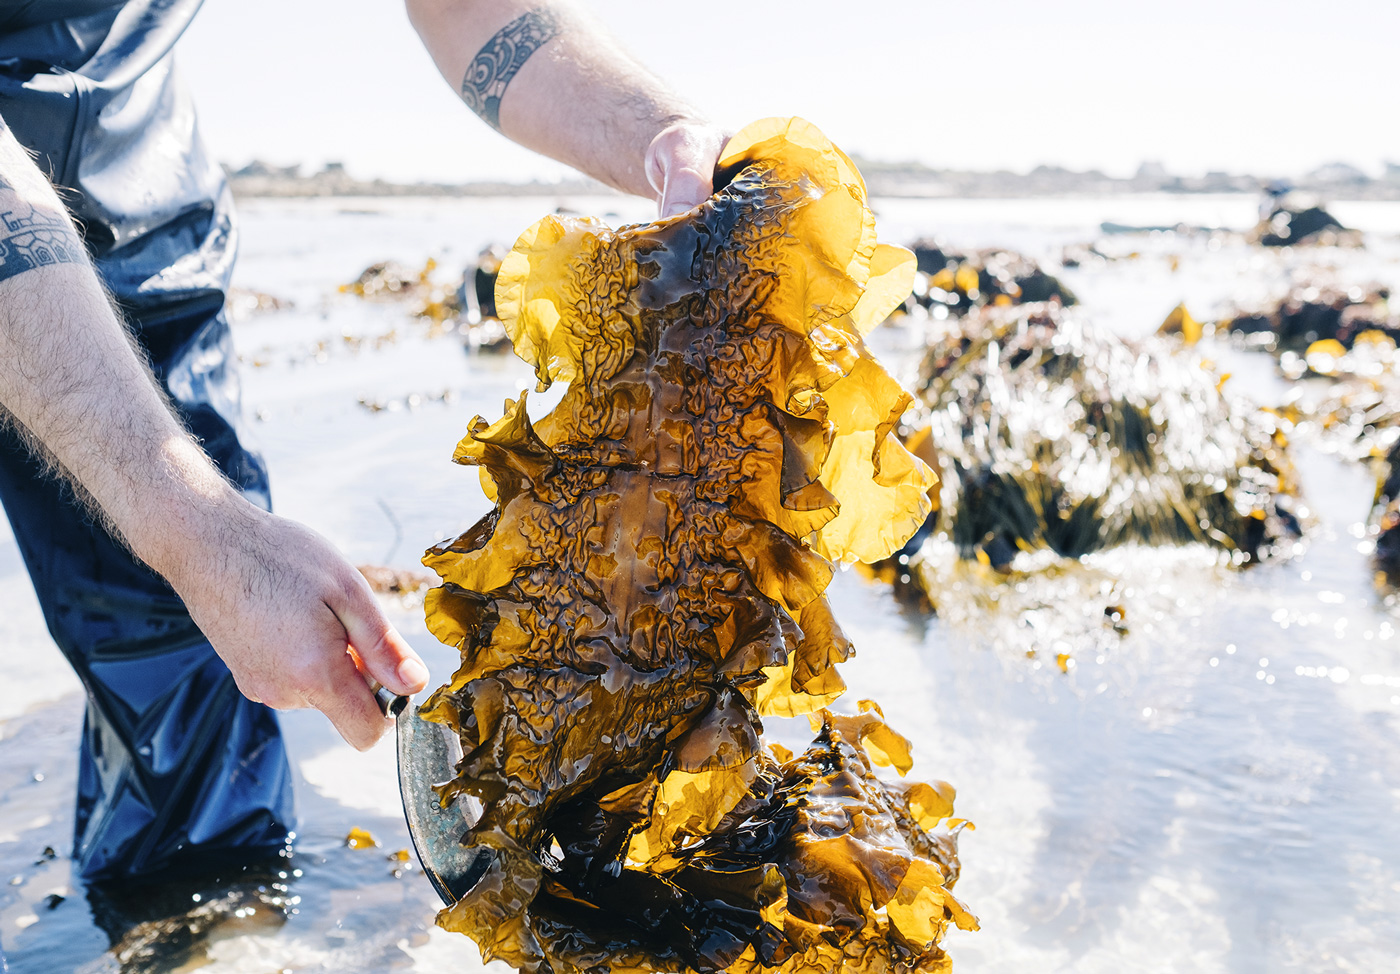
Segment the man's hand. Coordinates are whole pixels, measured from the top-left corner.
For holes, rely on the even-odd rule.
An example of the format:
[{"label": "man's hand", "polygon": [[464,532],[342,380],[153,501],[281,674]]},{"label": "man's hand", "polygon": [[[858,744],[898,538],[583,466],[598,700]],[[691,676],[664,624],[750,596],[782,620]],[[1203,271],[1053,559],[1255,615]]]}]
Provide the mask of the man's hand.
[{"label": "man's hand", "polygon": [[658,199],[658,215],[664,219],[694,208],[709,197],[713,191],[713,173],[727,138],[719,129],[709,124],[693,122],[676,122],[663,129],[651,142],[646,151],[644,164],[645,174]]},{"label": "man's hand", "polygon": [[366,683],[366,674],[397,693],[416,693],[425,687],[429,675],[421,660],[389,624],[362,576],[324,539],[306,527],[230,499],[208,521],[209,535],[165,571],[186,603],[194,620],[229,667],[243,695],[278,709],[312,707],[324,712],[347,742],[362,750],[374,744],[391,724],[381,714]]}]

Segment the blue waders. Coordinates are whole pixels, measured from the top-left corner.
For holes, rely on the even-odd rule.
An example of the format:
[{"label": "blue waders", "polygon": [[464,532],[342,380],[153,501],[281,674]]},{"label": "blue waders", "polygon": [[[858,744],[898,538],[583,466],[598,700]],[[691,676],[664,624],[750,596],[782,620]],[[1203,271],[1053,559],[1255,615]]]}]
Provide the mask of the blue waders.
[{"label": "blue waders", "polygon": [[[82,230],[100,276],[116,299],[186,424],[227,476],[257,505],[269,506],[269,487],[262,459],[239,443],[240,396],[224,302],[237,244],[231,197],[221,169],[208,157],[199,138],[192,105],[175,72],[170,50],[199,6],[199,0],[50,0],[44,3],[0,1],[0,116],[55,182]],[[282,847],[293,824],[292,783],[275,715],[266,707],[246,700],[171,588],[92,524],[12,436],[0,433],[0,495],[53,637],[87,688],[87,707],[80,761],[74,854],[77,870],[89,880],[206,870],[264,856]]]}]

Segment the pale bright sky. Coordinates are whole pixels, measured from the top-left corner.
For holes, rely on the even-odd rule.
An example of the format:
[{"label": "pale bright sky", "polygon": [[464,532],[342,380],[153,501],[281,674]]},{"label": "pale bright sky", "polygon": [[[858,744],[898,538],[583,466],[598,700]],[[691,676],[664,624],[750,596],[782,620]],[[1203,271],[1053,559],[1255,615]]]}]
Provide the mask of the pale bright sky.
[{"label": "pale bright sky", "polygon": [[[1378,0],[980,0],[968,4],[911,0],[795,0],[761,5],[750,0],[584,0],[636,55],[712,116],[733,128],[768,114],[806,116],[849,152],[889,160],[916,159],[935,167],[1026,170],[1041,162],[1127,175],[1148,158],[1184,175],[1215,169],[1291,175],[1339,159],[1377,172],[1383,159],[1400,162],[1400,80],[1393,48],[1400,33],[1400,4]],[[179,62],[195,93],[205,137],[220,160],[239,165],[255,157],[282,164],[343,160],[355,176],[454,181],[562,176],[567,170],[513,146],[467,111],[427,58],[398,0],[209,0],[181,45]]]}]

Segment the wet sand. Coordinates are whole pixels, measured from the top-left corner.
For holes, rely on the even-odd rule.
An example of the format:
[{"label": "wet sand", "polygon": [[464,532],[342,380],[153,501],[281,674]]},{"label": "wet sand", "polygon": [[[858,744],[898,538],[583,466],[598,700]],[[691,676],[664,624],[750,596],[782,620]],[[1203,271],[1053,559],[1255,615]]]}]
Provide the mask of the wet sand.
[{"label": "wet sand", "polygon": [[[965,834],[959,895],[982,920],[982,932],[948,937],[957,971],[1389,971],[1400,948],[1400,643],[1396,618],[1372,589],[1363,527],[1375,485],[1367,471],[1304,446],[1295,457],[1317,524],[1295,557],[1232,574],[1201,552],[1119,554],[1113,567],[1133,579],[1129,636],[1063,672],[1024,653],[1036,627],[1006,613],[925,619],[899,608],[886,588],[845,572],[832,585],[833,608],[859,652],[843,669],[853,700],[872,696],[915,745],[915,776],[949,779],[976,831]],[[275,507],[323,532],[355,561],[413,567],[425,546],[462,530],[488,509],[472,471],[450,463],[452,449],[473,415],[499,416],[502,400],[534,380],[513,356],[466,355],[457,336],[433,337],[399,305],[365,303],[334,291],[378,259],[417,265],[430,255],[455,272],[490,241],[506,241],[554,205],[541,201],[306,201],[246,204],[238,285],[291,300],[295,306],[236,323],[250,429],[271,463]],[[389,743],[363,756],[346,747],[317,713],[283,715],[297,776],[300,828],[287,876],[257,875],[214,910],[185,909],[209,928],[191,939],[176,926],[146,926],[122,944],[127,970],[468,971],[480,965],[474,945],[431,926],[437,901],[423,875],[387,858],[407,845]],[[14,972],[123,970],[99,923],[113,906],[72,883],[67,864],[82,692],[47,636],[8,528],[0,530],[0,643],[9,649],[0,710],[0,933]],[[1367,251],[1267,253],[1236,242],[1158,234],[1106,239],[1105,251],[1140,256],[1063,272],[1091,319],[1122,334],[1146,334],[1182,299],[1198,317],[1212,317],[1229,301],[1280,292],[1291,266],[1334,262],[1349,275],[1400,285],[1400,206],[1340,203],[1334,213],[1373,234]],[[1096,239],[1099,222],[1248,226],[1256,209],[1249,198],[878,202],[882,238],[899,243],[933,231],[955,246],[1008,245],[1044,260],[1065,244]],[[1269,357],[1221,346],[1210,351],[1238,389],[1270,403],[1285,391]],[[389,603],[394,620],[442,681],[456,661],[424,631],[418,606]],[[880,331],[878,348],[896,367],[911,368],[919,327]],[[645,205],[614,199],[569,201],[576,210],[643,218]],[[370,830],[380,847],[348,850],[342,840],[353,826]],[[803,743],[806,724],[770,721],[775,738]],[[373,413],[358,404],[363,397],[389,407]]]}]

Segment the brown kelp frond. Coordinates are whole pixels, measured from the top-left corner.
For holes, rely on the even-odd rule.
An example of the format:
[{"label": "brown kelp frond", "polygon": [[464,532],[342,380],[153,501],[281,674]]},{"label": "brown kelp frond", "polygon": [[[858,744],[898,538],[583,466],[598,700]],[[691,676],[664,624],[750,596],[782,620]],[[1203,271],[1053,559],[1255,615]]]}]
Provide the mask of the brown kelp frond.
[{"label": "brown kelp frond", "polygon": [[[459,538],[435,546],[424,559],[444,580],[425,600],[430,630],[462,653],[462,667],[419,711],[456,732],[465,754],[442,797],[475,796],[485,809],[465,841],[493,854],[486,877],[439,921],[476,939],[485,954],[527,971],[939,971],[948,963],[938,943],[948,923],[976,925],[949,891],[958,873],[951,787],[887,784],[870,772],[876,763],[909,770],[909,746],[872,708],[845,718],[824,710],[845,688],[834,666],[853,652],[823,597],[835,561],[878,560],[898,549],[929,513],[936,477],[893,433],[910,399],[868,353],[861,338],[903,300],[913,273],[913,255],[878,244],[862,181],[849,159],[801,119],[758,122],[730,140],[711,200],[667,221],[613,230],[595,220],[547,217],[526,232],[501,265],[495,305],[518,353],[535,367],[540,386],[569,383],[554,411],[532,423],[523,394],[496,423],[475,419],[453,458],[478,467],[496,510]],[[807,753],[779,761],[761,742],[761,715],[815,715],[822,731]]]}]

